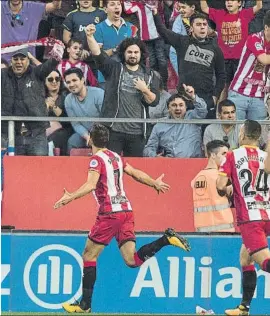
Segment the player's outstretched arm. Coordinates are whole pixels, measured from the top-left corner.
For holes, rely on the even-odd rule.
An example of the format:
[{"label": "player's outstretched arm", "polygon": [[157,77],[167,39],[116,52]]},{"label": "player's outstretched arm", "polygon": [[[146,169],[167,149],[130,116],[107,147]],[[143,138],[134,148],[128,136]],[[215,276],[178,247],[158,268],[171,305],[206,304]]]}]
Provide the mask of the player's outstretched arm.
[{"label": "player's outstretched arm", "polygon": [[163,174],[159,177],[156,179],[151,178],[149,175],[142,171],[138,169],[133,168],[131,165],[127,164],[126,163],[126,167],[124,169],[125,173],[132,177],[137,181],[148,186],[152,187],[159,193],[164,193],[170,189],[170,186],[162,181],[164,174]]},{"label": "player's outstretched arm", "polygon": [[71,202],[76,199],[80,198],[88,194],[92,191],[96,189],[96,186],[100,176],[98,172],[94,171],[89,171],[88,176],[87,182],[84,183],[80,188],[75,191],[71,193],[64,189],[64,195],[55,203],[54,208],[57,209]]},{"label": "player's outstretched arm", "polygon": [[267,149],[267,156],[265,161],[265,165],[264,169],[267,174],[270,174],[270,140],[269,138]]}]

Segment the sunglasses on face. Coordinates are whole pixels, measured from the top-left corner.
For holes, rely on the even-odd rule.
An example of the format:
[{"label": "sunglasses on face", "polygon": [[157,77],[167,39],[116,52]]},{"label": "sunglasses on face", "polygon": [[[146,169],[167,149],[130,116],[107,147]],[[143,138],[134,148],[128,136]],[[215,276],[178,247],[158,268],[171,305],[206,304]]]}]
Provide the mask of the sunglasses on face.
[{"label": "sunglasses on face", "polygon": [[58,82],[60,82],[61,78],[59,76],[57,77],[51,77],[47,78],[48,82],[52,83],[53,81]]}]

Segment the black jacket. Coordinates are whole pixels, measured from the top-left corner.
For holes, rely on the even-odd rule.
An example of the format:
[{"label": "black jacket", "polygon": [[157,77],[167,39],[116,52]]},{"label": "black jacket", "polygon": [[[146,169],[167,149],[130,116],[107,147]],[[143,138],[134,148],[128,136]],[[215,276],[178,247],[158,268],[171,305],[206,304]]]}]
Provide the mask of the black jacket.
[{"label": "black jacket", "polygon": [[[58,62],[54,59],[50,59],[44,63],[38,66],[29,66],[25,73],[20,78],[16,77],[11,67],[1,70],[1,115],[4,116],[38,116],[36,117],[48,116],[48,114],[45,102],[45,79],[56,67]],[[46,131],[45,130],[50,124],[47,122],[24,122],[28,130],[32,131],[32,133],[36,135]],[[6,135],[7,133],[7,122],[2,121],[2,133]],[[16,134],[20,134],[21,122],[16,122],[15,127]]]},{"label": "black jacket", "polygon": [[[101,111],[101,117],[108,118],[116,118],[118,113],[119,105],[119,93],[123,70],[124,65],[120,62],[116,61],[109,57],[103,52],[99,55],[94,57],[97,63],[99,69],[102,73],[106,81],[106,86],[103,104]],[[156,107],[159,102],[160,98],[160,94],[159,90],[160,80],[153,70],[141,65],[143,68],[148,79],[148,83],[151,91],[156,95],[156,99],[150,104],[146,103],[142,95],[142,107],[141,118],[149,118],[148,106]],[[143,132],[146,136],[146,124],[144,124],[144,130]],[[105,125],[109,125],[111,127],[114,123],[109,123]]]},{"label": "black jacket", "polygon": [[[154,19],[157,30],[166,42],[174,47],[176,50],[178,60],[179,74],[179,91],[183,83],[194,87],[196,93],[201,97],[208,95],[219,97],[225,85],[225,81],[226,77],[225,73],[224,58],[222,51],[215,43],[212,38],[208,38],[203,42],[198,41],[194,37],[181,35],[167,29],[162,22],[159,16],[155,14]],[[216,77],[216,83],[214,86],[214,77]]]}]

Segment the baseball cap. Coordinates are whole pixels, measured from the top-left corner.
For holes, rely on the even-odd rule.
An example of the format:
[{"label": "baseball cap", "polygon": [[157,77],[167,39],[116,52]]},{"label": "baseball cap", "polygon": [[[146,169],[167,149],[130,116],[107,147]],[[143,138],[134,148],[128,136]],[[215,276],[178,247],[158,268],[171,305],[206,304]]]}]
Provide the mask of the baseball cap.
[{"label": "baseball cap", "polygon": [[17,55],[22,55],[26,57],[28,57],[28,49],[26,48],[22,48],[22,49],[15,51],[12,55],[12,57],[15,57]]}]

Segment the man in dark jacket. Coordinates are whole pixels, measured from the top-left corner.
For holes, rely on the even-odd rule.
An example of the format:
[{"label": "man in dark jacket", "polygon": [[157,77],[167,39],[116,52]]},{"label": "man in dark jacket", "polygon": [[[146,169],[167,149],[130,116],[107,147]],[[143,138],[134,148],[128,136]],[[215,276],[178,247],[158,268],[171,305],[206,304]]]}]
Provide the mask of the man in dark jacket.
[{"label": "man in dark jacket", "polygon": [[[55,57],[36,67],[30,65],[27,49],[22,49],[12,54],[11,67],[1,70],[1,116],[34,116],[41,117],[48,116],[45,100],[45,89],[44,80],[55,68],[63,52],[62,48],[56,52],[54,48],[52,53],[56,53]],[[15,122],[15,155],[21,155],[44,156],[48,155],[48,145],[45,130],[49,126],[48,122],[20,122]],[[2,133],[1,137],[2,147],[7,147],[8,137],[8,133],[7,122],[3,122],[2,127]]]},{"label": "man in dark jacket", "polygon": [[162,22],[160,17],[157,13],[157,10],[153,10],[155,24],[159,33],[167,43],[173,46],[176,50],[178,62],[179,83],[179,87],[182,87],[183,83],[194,87],[198,96],[204,99],[208,106],[208,110],[212,110],[208,114],[209,118],[215,118],[215,114],[214,109],[225,84],[225,78],[224,59],[222,51],[215,43],[212,38],[208,38],[208,22],[207,18],[204,14],[198,13],[191,16],[190,21],[190,26],[191,36],[177,34],[167,29]]},{"label": "man in dark jacket", "polygon": [[[159,78],[152,70],[145,67],[145,60],[146,48],[144,44],[141,40],[134,38],[126,38],[119,46],[119,55],[121,62],[117,62],[110,58],[103,52],[101,52],[100,48],[94,37],[95,29],[95,25],[88,25],[86,29],[87,39],[89,47],[97,63],[99,69],[102,73],[106,81],[104,101],[102,106],[101,117],[110,118],[145,118],[149,117],[148,106],[156,106],[159,102],[160,97],[159,88]],[[146,134],[146,124],[129,123],[114,123],[110,125],[111,129],[109,145],[109,149],[125,156],[139,157],[143,155],[143,149],[145,144]]]}]

